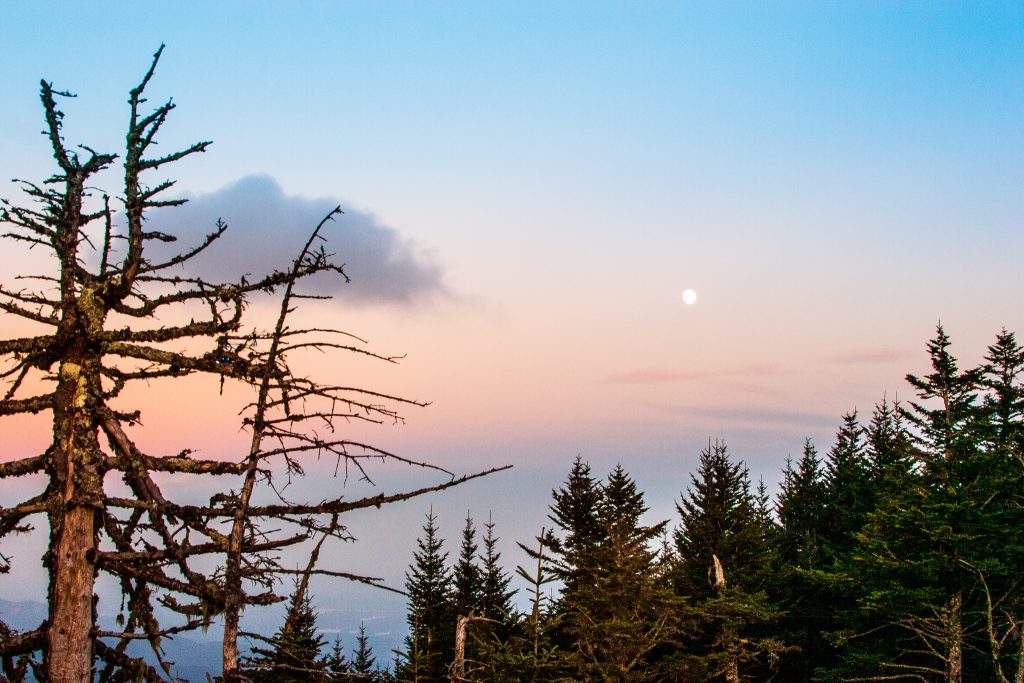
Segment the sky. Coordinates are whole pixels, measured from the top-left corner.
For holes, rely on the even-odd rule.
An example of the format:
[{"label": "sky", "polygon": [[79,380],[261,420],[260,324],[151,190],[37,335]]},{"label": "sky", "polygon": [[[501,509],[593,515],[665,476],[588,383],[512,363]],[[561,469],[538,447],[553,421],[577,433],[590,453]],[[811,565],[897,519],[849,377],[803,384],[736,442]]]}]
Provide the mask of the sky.
[{"label": "sky", "polygon": [[[1,3],[8,30],[0,47],[0,197],[18,196],[10,177],[41,181],[54,171],[41,131],[40,77],[79,95],[65,104],[65,138],[104,151],[118,151],[123,140],[127,97],[161,43],[167,45],[149,91],[153,103],[172,97],[177,106],[163,132],[161,150],[212,139],[210,150],[169,170],[188,206],[151,217],[186,241],[199,239],[220,217],[231,226],[222,246],[197,272],[236,274],[287,264],[313,224],[337,204],[347,213],[330,226],[329,242],[354,282],[319,285],[336,297],[302,314],[361,336],[375,352],[405,355],[397,366],[342,357],[310,360],[309,369],[431,404],[405,411],[405,424],[352,430],[386,449],[462,473],[511,463],[515,469],[436,497],[351,521],[359,542],[330,559],[400,581],[424,515],[432,504],[445,534],[455,537],[468,510],[479,521],[492,514],[510,564],[524,561],[514,546],[540,531],[551,496],[579,454],[602,476],[620,462],[647,493],[653,519],[670,519],[703,445],[718,438],[774,491],[787,456],[798,456],[807,437],[827,451],[844,412],[911,395],[903,376],[927,371],[926,343],[941,320],[964,366],[977,365],[1001,328],[1023,333],[1024,7],[1020,2],[387,2],[224,2],[212,3]],[[194,448],[211,457],[234,457],[243,441],[233,400],[200,383],[189,387],[155,386],[133,397],[145,410],[139,440],[155,452]],[[0,459],[24,455],[46,442],[46,425],[8,421]],[[330,476],[334,463],[310,463],[312,495],[360,490]],[[435,482],[429,473],[383,469],[381,485]],[[0,254],[0,274],[8,279],[28,262],[8,246]],[[0,579],[0,598],[22,593]],[[695,305],[682,303],[685,288],[698,292]]]}]

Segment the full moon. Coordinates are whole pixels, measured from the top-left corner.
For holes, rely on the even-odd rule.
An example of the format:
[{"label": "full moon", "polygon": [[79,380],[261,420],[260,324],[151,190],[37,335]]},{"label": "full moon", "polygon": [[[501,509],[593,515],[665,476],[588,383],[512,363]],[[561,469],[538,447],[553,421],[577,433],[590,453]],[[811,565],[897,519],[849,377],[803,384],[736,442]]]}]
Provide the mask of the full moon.
[{"label": "full moon", "polygon": [[685,304],[690,305],[694,304],[697,300],[697,293],[692,289],[686,289],[682,294],[682,299]]}]

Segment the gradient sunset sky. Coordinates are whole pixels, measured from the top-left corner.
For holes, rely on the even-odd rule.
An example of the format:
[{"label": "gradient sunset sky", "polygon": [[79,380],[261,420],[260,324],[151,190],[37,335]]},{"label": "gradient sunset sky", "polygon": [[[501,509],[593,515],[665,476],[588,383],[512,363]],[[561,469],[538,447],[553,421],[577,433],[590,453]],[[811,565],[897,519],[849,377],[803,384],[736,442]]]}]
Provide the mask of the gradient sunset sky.
[{"label": "gradient sunset sky", "polygon": [[[720,438],[774,489],[787,454],[797,456],[808,436],[825,452],[844,412],[911,393],[903,375],[926,371],[925,344],[941,319],[964,366],[977,364],[1001,327],[1024,334],[1024,6],[1019,2],[783,2],[613,2],[203,2],[5,3],[0,60],[0,196],[17,197],[11,178],[42,180],[54,170],[42,131],[39,78],[80,95],[66,104],[66,139],[106,151],[121,150],[128,97],[160,43],[168,45],[149,91],[153,102],[173,97],[177,105],[161,141],[168,152],[201,138],[215,141],[208,152],[169,171],[192,204],[153,219],[193,237],[223,217],[232,233],[206,267],[231,274],[287,263],[312,224],[337,203],[347,212],[331,229],[331,245],[355,282],[307,315],[364,337],[377,352],[408,354],[395,368],[342,358],[317,370],[433,404],[406,412],[407,424],[368,432],[384,448],[462,472],[513,463],[516,470],[367,522],[371,542],[389,542],[387,575],[399,578],[430,501],[453,536],[468,508],[482,521],[492,509],[511,564],[521,562],[510,542],[529,539],[544,524],[549,495],[580,453],[601,477],[618,461],[634,474],[659,518],[668,518],[707,439]],[[213,385],[140,394],[151,450],[196,448],[206,455],[231,458],[245,438]],[[39,440],[28,423],[7,424],[0,459],[21,455]],[[25,264],[7,245],[0,254],[0,270],[7,278]],[[680,299],[687,287],[699,293],[692,307]]]}]

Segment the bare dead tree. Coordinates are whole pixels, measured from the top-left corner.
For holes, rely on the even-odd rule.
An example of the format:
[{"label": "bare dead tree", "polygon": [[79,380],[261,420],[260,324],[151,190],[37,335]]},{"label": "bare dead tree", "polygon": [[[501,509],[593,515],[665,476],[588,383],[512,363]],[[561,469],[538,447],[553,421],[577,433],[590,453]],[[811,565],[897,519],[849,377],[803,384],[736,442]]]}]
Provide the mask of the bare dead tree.
[{"label": "bare dead tree", "polygon": [[[43,184],[20,181],[29,203],[2,202],[0,214],[6,242],[45,252],[49,270],[31,277],[37,288],[0,286],[0,310],[35,327],[38,333],[0,341],[0,416],[50,413],[53,435],[47,450],[0,464],[0,480],[44,474],[44,490],[0,508],[0,538],[33,530],[33,522],[44,517],[51,537],[44,562],[49,578],[47,620],[26,634],[0,633],[0,654],[5,674],[23,672],[32,653],[43,653],[37,672],[53,683],[91,681],[95,665],[100,679],[168,680],[172,671],[159,646],[162,639],[207,624],[218,613],[225,616],[224,679],[240,680],[237,659],[238,614],[246,605],[265,605],[284,599],[274,592],[275,576],[290,571],[279,563],[280,550],[318,537],[349,538],[337,516],[352,510],[394,502],[453,486],[489,472],[449,478],[441,484],[393,494],[303,502],[252,503],[257,484],[280,492],[274,474],[300,475],[305,457],[328,454],[365,477],[369,458],[432,467],[338,435],[334,427],[349,421],[390,422],[400,420],[398,407],[425,404],[353,386],[326,384],[291,370],[289,356],[309,351],[357,353],[391,364],[399,359],[368,351],[364,341],[334,329],[292,329],[285,321],[301,296],[294,286],[317,273],[346,277],[323,247],[322,228],[341,211],[337,208],[319,224],[290,268],[257,278],[220,283],[185,274],[181,267],[207,251],[228,227],[221,222],[200,243],[163,260],[150,258],[147,247],[177,238],[149,227],[145,216],[152,208],[180,206],[185,199],[162,199],[174,180],[145,180],[163,167],[208,149],[205,141],[162,156],[152,154],[156,136],[175,105],[170,101],[144,112],[145,94],[164,47],[160,47],[140,83],[130,91],[122,193],[114,199],[93,189],[95,176],[113,165],[117,156],[65,144],[58,99],[74,96],[41,82],[46,135],[58,168]],[[242,419],[252,436],[249,453],[229,461],[195,458],[191,451],[169,454],[144,453],[130,434],[142,415],[124,399],[124,390],[138,382],[206,376],[251,387],[255,394]],[[208,503],[176,502],[166,496],[155,473],[232,478]],[[121,588],[123,609],[117,630],[102,630],[97,623],[94,584],[100,571],[113,575]],[[247,326],[246,307],[255,294],[280,292],[282,309],[273,329]],[[147,640],[159,664],[155,667],[127,654],[129,643]],[[377,579],[315,568],[315,561],[303,571],[378,583]],[[161,604],[183,616],[173,625],[162,624],[156,608]],[[113,495],[106,486],[119,477],[131,494]],[[8,558],[0,555],[0,571],[6,571]]]},{"label": "bare dead tree", "polygon": [[499,623],[493,619],[476,615],[474,610],[470,610],[469,615],[458,617],[456,621],[456,629],[454,655],[454,659],[449,668],[449,680],[455,682],[465,682],[475,680],[471,678],[467,678],[465,650],[468,625],[474,622]]}]

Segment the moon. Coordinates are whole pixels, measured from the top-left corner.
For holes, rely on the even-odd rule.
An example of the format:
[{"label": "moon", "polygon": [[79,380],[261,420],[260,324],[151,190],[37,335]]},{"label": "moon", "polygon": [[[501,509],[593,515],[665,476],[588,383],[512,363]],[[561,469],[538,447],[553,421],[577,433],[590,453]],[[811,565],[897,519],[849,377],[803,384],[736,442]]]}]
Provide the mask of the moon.
[{"label": "moon", "polygon": [[682,294],[682,300],[686,305],[690,305],[694,304],[697,300],[697,293],[692,289],[686,289]]}]

